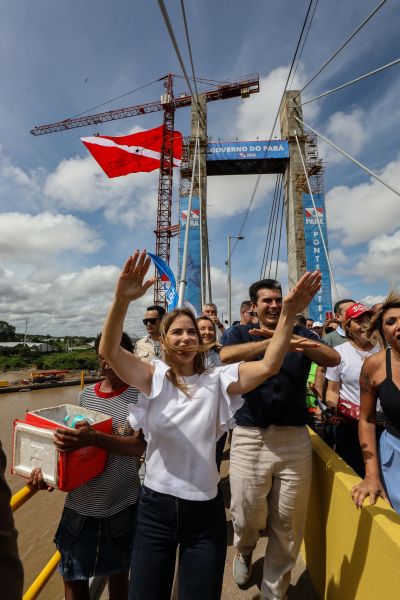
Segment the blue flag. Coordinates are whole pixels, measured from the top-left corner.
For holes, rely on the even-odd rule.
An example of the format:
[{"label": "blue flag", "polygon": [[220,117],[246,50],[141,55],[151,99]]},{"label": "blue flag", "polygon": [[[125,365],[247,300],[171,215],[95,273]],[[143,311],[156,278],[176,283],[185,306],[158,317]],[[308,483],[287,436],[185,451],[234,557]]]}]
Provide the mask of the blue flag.
[{"label": "blue flag", "polygon": [[167,304],[167,311],[170,312],[177,307],[179,299],[178,293],[176,287],[176,281],[173,273],[171,269],[167,263],[158,256],[148,252],[146,253],[150,256],[154,263],[163,286],[165,292],[165,296]]}]

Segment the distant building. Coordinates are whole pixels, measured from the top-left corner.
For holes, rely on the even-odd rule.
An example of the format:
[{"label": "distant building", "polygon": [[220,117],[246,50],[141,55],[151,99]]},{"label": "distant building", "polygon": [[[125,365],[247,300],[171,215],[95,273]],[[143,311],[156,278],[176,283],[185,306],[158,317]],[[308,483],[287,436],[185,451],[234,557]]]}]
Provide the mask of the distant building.
[{"label": "distant building", "polygon": [[47,342],[25,342],[25,344],[22,343],[24,342],[19,341],[17,342],[0,342],[0,347],[11,348],[13,348],[19,345],[24,345],[29,348],[35,348],[40,352],[51,352],[53,351],[53,347]]}]

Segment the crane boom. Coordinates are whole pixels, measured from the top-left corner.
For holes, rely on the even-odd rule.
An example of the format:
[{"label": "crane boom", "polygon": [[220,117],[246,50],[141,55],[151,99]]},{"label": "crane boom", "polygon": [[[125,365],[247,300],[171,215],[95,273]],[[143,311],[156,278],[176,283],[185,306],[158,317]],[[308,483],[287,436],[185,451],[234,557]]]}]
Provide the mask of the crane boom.
[{"label": "crane boom", "polygon": [[[36,136],[72,129],[135,116],[151,113],[164,110],[165,106],[162,100],[104,112],[75,118],[70,118],[51,124],[36,126],[29,132],[33,135]],[[259,77],[256,73],[245,78],[222,83],[210,90],[202,91],[201,94],[205,94],[206,100],[208,102],[237,97],[247,98],[250,94],[259,92]],[[190,106],[192,102],[191,95],[182,94],[181,96],[173,99],[174,109]]]}]

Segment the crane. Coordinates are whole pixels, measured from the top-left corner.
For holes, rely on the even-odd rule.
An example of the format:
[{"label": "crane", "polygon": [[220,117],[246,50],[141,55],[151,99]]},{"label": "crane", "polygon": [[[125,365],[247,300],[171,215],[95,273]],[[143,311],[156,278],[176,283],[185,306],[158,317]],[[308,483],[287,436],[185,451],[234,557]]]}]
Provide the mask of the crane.
[{"label": "crane", "polygon": [[[147,103],[74,118],[69,118],[50,124],[35,126],[30,133],[36,136],[88,126],[125,118],[163,111],[163,137],[161,153],[161,165],[159,175],[157,213],[157,222],[155,231],[156,239],[156,246],[155,253],[169,264],[170,254],[170,238],[179,233],[179,225],[171,225],[173,171],[172,136],[174,129],[174,114],[176,109],[191,106],[192,102],[192,95],[182,94],[174,99],[173,90],[173,74],[170,73],[160,79],[164,82],[165,93],[161,95],[160,100]],[[211,89],[201,92],[207,102],[227,99],[236,97],[247,98],[252,94],[259,92],[259,74],[253,74],[246,77],[219,82]],[[165,297],[161,281],[158,277],[154,290],[154,303],[165,305]]]}]

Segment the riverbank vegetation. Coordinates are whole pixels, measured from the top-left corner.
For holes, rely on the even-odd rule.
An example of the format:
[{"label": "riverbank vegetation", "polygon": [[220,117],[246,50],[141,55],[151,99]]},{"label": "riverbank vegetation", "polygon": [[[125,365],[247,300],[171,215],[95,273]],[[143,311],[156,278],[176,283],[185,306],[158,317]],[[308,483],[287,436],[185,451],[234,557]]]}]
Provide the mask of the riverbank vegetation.
[{"label": "riverbank vegetation", "polygon": [[75,350],[67,352],[60,352],[44,353],[40,352],[35,348],[29,348],[19,344],[12,348],[0,348],[0,371],[12,371],[30,368],[38,370],[54,369],[89,370],[95,370],[99,367],[94,349]]}]

